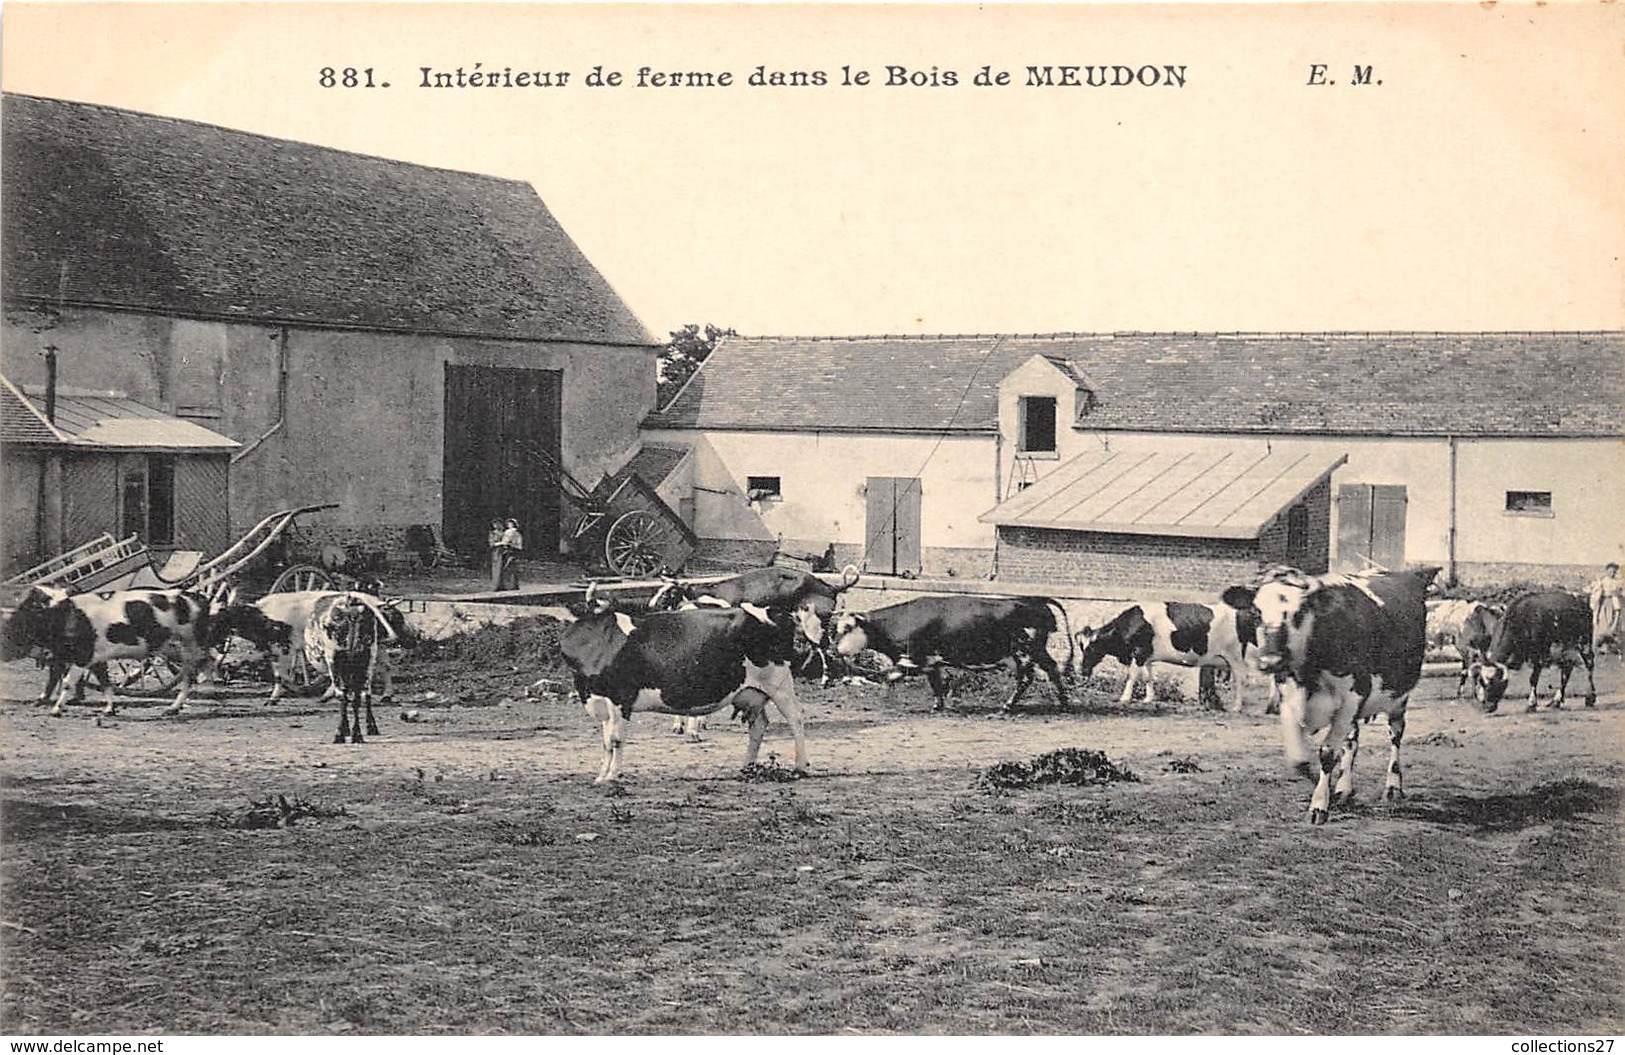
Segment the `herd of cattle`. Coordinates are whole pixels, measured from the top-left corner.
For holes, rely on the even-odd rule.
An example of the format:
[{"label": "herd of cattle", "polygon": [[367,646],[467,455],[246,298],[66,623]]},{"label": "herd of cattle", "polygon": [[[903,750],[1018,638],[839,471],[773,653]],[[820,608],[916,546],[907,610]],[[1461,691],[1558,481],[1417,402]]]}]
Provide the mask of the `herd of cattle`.
[{"label": "herd of cattle", "polygon": [[[941,710],[948,690],[944,667],[983,669],[1011,661],[1017,678],[1005,709],[1019,701],[1040,668],[1065,708],[1067,673],[1087,677],[1107,655],[1129,668],[1121,699],[1128,703],[1155,663],[1229,667],[1241,710],[1243,669],[1253,668],[1269,680],[1268,710],[1279,710],[1286,755],[1315,780],[1309,820],[1324,824],[1332,802],[1351,795],[1360,721],[1386,715],[1390,744],[1385,795],[1403,795],[1400,755],[1407,703],[1430,647],[1453,643],[1463,657],[1458,696],[1470,680],[1480,708],[1493,713],[1507,690],[1508,672],[1531,664],[1529,708],[1535,710],[1542,669],[1555,663],[1561,676],[1553,707],[1561,706],[1575,665],[1586,666],[1589,707],[1596,698],[1590,607],[1584,599],[1558,590],[1527,594],[1501,609],[1469,602],[1425,600],[1438,568],[1312,576],[1290,568],[1271,569],[1252,584],[1231,586],[1217,603],[1144,602],[1128,606],[1104,626],[1071,632],[1064,608],[1048,597],[926,596],[863,613],[837,612],[841,594],[858,580],[853,567],[834,585],[795,569],[768,566],[704,588],[669,581],[646,607],[626,608],[588,595],[560,636],[560,652],[580,701],[601,727],[604,748],[598,783],[618,778],[626,726],[635,710],[664,713],[691,721],[729,706],[749,727],[746,765],[756,761],[770,706],[783,716],[795,741],[795,769],[806,771],[805,722],[790,669],[799,649],[821,659],[826,682],[832,665],[867,651],[888,659],[887,684],[923,670]],[[317,591],[272,594],[250,604],[165,589],[78,595],[36,587],[24,598],[4,628],[0,660],[32,655],[50,668],[45,697],[55,691],[54,715],[95,674],[110,712],[115,707],[106,664],[172,649],[182,663],[180,692],[166,714],[185,706],[194,677],[236,636],[270,656],[276,698],[283,694],[297,658],[330,675],[341,706],[336,741],[358,743],[378,731],[370,703],[375,677],[391,692],[382,646],[397,637],[395,612],[377,598],[361,592]],[[1057,631],[1064,635],[1067,661],[1058,663],[1049,646]]]}]

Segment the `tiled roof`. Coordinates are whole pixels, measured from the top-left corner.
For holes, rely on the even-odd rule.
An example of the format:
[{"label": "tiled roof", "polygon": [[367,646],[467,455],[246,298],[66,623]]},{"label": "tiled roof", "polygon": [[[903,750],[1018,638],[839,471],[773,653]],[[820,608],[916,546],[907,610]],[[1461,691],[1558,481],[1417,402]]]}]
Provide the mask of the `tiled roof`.
[{"label": "tiled roof", "polygon": [[179,419],[119,394],[63,390],[58,393],[53,424],[45,426],[42,395],[30,388],[19,391],[7,381],[0,388],[6,395],[0,407],[3,411],[4,437],[8,442],[54,442],[48,438],[28,439],[13,436],[13,419],[26,426],[29,417],[50,429],[57,442],[77,447],[117,448],[135,451],[228,452],[241,446],[235,441],[190,421]]},{"label": "tiled roof", "polygon": [[643,481],[653,487],[659,487],[691,452],[689,447],[645,442],[625,467],[637,473]]},{"label": "tiled roof", "polygon": [[1318,444],[1272,447],[1256,442],[1237,442],[1232,448],[1195,450],[1172,439],[1159,450],[1122,453],[1100,450],[1077,456],[978,519],[997,525],[1120,533],[1244,539],[1257,538],[1274,518],[1347,460],[1346,455],[1318,449]]},{"label": "tiled roof", "polygon": [[58,445],[70,443],[69,438],[49,423],[41,411],[37,408],[7,379],[0,377],[0,442],[36,445]]},{"label": "tiled roof", "polygon": [[1090,430],[1367,435],[1625,436],[1625,332],[1594,333],[1246,334],[1096,334],[997,337],[725,338],[670,406],[647,421],[655,427],[811,430],[995,430],[997,382],[1032,355],[1044,355],[1093,392],[1096,404],[1078,427]]},{"label": "tiled roof", "polygon": [[413,165],[187,121],[86,104],[7,93],[3,113],[3,225],[5,294],[182,314],[351,326],[370,329],[647,345],[655,342],[560,226],[531,186],[523,182]]},{"label": "tiled roof", "polygon": [[650,426],[803,430],[860,429],[887,431],[986,431],[996,425],[997,382],[1034,353],[996,336],[955,338],[724,338],[669,406],[649,419]]}]

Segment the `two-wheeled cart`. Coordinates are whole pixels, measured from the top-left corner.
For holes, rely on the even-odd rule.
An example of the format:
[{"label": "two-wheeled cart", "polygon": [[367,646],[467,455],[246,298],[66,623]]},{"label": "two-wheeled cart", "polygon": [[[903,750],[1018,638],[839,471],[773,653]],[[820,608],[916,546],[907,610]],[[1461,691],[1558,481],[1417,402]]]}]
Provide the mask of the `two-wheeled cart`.
[{"label": "two-wheeled cart", "polygon": [[545,451],[532,447],[523,452],[539,463],[545,474],[554,479],[570,511],[564,519],[566,542],[574,558],[584,565],[631,579],[678,572],[698,547],[698,539],[690,528],[635,471],[625,468],[603,477],[594,488],[587,488]]},{"label": "two-wheeled cart", "polygon": [[[134,535],[119,541],[106,534],[25,571],[0,584],[14,592],[37,586],[49,586],[75,593],[146,588],[185,589],[214,600],[282,538],[299,516],[339,508],[335,502],[278,511],[262,519],[232,546],[207,562],[195,551],[175,551],[160,565],[159,555]],[[181,670],[174,658],[162,652],[146,658],[108,661],[108,675],[115,690],[134,695],[153,695],[168,692],[178,684]],[[270,590],[320,588],[319,584],[301,585],[314,577],[289,576],[290,568],[277,577]],[[310,569],[325,577],[322,569]]]}]

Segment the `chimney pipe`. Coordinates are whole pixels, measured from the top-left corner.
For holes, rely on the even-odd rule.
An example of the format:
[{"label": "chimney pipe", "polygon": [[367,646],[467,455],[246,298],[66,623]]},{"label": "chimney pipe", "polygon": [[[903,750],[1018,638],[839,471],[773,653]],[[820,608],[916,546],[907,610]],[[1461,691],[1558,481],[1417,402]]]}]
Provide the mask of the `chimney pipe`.
[{"label": "chimney pipe", "polygon": [[48,422],[54,424],[57,393],[57,348],[48,344],[44,350],[46,369],[45,416]]}]

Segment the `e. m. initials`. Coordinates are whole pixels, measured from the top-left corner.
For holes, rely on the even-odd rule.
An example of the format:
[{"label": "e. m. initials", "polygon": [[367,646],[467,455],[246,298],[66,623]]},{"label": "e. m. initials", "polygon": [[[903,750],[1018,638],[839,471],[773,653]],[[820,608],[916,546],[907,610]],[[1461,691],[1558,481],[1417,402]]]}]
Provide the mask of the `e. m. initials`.
[{"label": "e. m. initials", "polygon": [[[1349,83],[1353,86],[1382,85],[1382,80],[1374,77],[1372,65],[1354,65]],[[1307,85],[1311,86],[1324,85],[1334,85],[1338,82],[1327,77],[1328,64],[1313,63],[1310,67]]]}]

